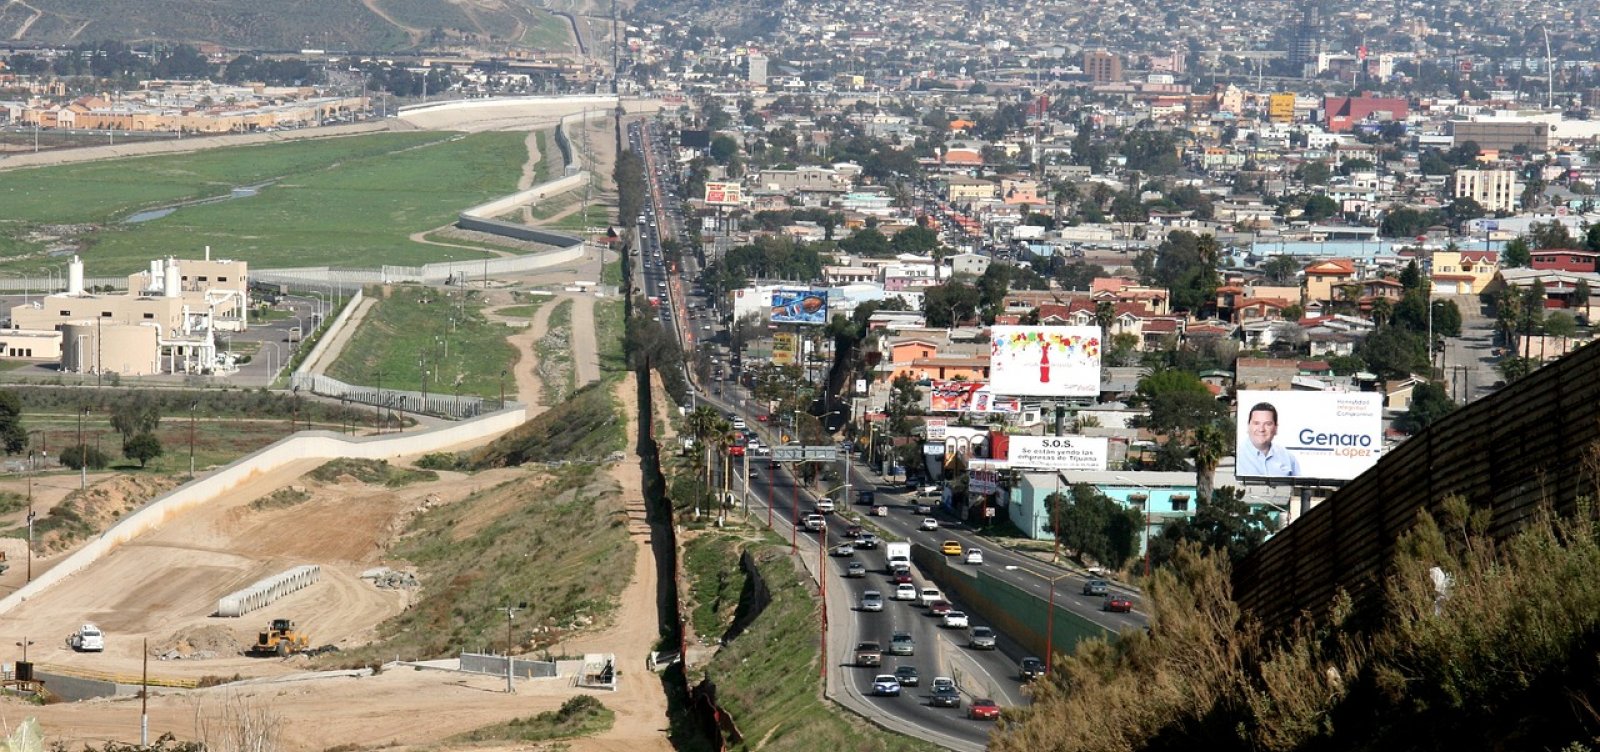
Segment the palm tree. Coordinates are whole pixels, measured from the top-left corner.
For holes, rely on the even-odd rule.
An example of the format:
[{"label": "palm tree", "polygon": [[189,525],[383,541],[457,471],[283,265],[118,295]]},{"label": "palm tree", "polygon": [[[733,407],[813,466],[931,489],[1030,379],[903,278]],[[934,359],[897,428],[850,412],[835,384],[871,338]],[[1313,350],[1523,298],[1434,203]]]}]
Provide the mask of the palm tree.
[{"label": "palm tree", "polygon": [[707,406],[699,406],[686,419],[686,427],[700,450],[695,457],[698,472],[703,476],[706,488],[711,489],[711,450],[713,445],[720,446],[725,445],[731,426],[716,410]]},{"label": "palm tree", "polygon": [[1193,458],[1195,463],[1197,480],[1196,493],[1198,503],[1209,503],[1214,487],[1215,471],[1220,459],[1228,453],[1230,446],[1229,436],[1217,423],[1208,423],[1197,428],[1194,434],[1194,449]]}]

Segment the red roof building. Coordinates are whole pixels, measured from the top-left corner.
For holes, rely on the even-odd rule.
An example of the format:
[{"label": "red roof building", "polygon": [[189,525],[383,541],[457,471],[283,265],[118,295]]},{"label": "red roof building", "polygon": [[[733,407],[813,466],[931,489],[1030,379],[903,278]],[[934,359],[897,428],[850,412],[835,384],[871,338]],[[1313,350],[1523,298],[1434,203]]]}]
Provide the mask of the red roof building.
[{"label": "red roof building", "polygon": [[1404,121],[1408,115],[1408,104],[1405,99],[1368,97],[1340,97],[1330,96],[1324,98],[1324,115],[1327,129],[1333,133],[1349,132],[1359,123],[1373,116],[1386,115],[1383,120]]}]

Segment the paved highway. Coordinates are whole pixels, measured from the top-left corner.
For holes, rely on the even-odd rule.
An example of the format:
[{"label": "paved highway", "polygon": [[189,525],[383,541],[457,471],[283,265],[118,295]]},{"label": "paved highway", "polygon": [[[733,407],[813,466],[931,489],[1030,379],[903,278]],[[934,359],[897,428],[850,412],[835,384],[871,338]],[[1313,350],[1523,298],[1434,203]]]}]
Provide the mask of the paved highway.
[{"label": "paved highway", "polygon": [[[891,485],[859,463],[847,462],[852,491],[876,490],[878,503],[889,506],[890,516],[860,519],[867,508],[843,503],[822,535],[794,530],[793,523],[816,510],[814,493],[797,485],[789,470],[761,456],[735,462],[732,483],[754,518],[763,523],[770,517],[775,531],[793,541],[810,571],[824,573],[828,635],[826,656],[829,697],[887,727],[963,752],[986,747],[991,723],[966,719],[966,708],[974,698],[992,698],[1004,707],[1028,703],[1017,669],[1024,650],[1003,634],[996,650],[974,650],[967,646],[967,630],[945,630],[918,602],[887,600],[895,589],[887,571],[883,549],[859,551],[850,557],[825,557],[826,549],[845,541],[844,529],[857,520],[891,540],[907,540],[937,549],[942,541],[957,540],[964,548],[982,548],[988,572],[1046,600],[1049,596],[1048,578],[1057,578],[1055,602],[1112,631],[1143,625],[1142,615],[1100,612],[1101,598],[1080,595],[1084,576],[993,546],[977,532],[936,511],[941,529],[930,532],[918,530],[922,518],[901,486]],[[696,269],[673,269],[661,253],[662,236],[681,229],[680,210],[670,182],[675,179],[661,135],[636,122],[628,127],[630,146],[644,156],[648,198],[642,222],[637,223],[644,294],[659,301],[658,318],[691,352],[697,333],[711,340],[721,329],[708,305],[692,305],[680,279]],[[762,412],[733,381],[717,383],[696,399],[742,419],[770,445],[777,437],[756,418]],[[880,669],[853,666],[854,646],[861,641],[878,641],[886,650],[895,631],[910,632],[916,645],[914,656],[886,656]],[[906,665],[916,666],[921,682],[895,698],[871,697],[872,677]],[[954,676],[963,694],[961,709],[935,708],[927,704],[934,676]],[[886,600],[883,612],[859,611],[862,594],[869,589],[881,592]],[[845,577],[848,562],[861,561],[868,569],[866,577]],[[916,587],[934,584],[914,570]],[[960,610],[965,605],[955,598],[947,598]]]}]

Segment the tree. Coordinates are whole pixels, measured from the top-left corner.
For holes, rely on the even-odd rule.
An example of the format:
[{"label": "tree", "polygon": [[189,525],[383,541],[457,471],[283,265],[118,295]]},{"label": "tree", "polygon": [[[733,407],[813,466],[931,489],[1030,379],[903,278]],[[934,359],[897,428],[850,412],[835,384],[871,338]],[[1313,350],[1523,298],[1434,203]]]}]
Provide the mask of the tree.
[{"label": "tree", "polygon": [[1600,221],[1588,227],[1585,244],[1587,250],[1595,252],[1600,252]]},{"label": "tree", "polygon": [[1449,206],[1448,213],[1453,225],[1458,231],[1468,221],[1485,216],[1487,212],[1479,202],[1469,197],[1461,197],[1455,199]]},{"label": "tree", "polygon": [[1233,437],[1223,426],[1215,422],[1200,426],[1194,433],[1193,452],[1197,483],[1197,497],[1202,498],[1210,498],[1213,492],[1216,469],[1222,457],[1229,455],[1233,449]]},{"label": "tree", "polygon": [[1304,204],[1302,218],[1308,221],[1315,222],[1334,216],[1339,210],[1339,205],[1332,198],[1318,193],[1307,198]]},{"label": "tree", "polygon": [[1262,269],[1264,274],[1273,284],[1282,285],[1294,282],[1301,267],[1301,262],[1289,255],[1279,255],[1268,259],[1263,265]]},{"label": "tree", "polygon": [[117,430],[118,434],[122,434],[122,442],[125,447],[130,439],[140,434],[153,434],[162,421],[162,408],[147,392],[129,392],[124,399],[118,401],[110,413],[110,426]]},{"label": "tree", "polygon": [[960,282],[951,281],[924,289],[923,309],[927,325],[931,327],[952,327],[975,316],[983,304],[982,294],[977,287]]},{"label": "tree", "polygon": [[1225,487],[1213,493],[1209,499],[1198,499],[1196,512],[1192,519],[1175,521],[1164,526],[1160,535],[1152,539],[1150,553],[1153,565],[1162,565],[1170,561],[1180,544],[1186,541],[1197,543],[1205,548],[1222,552],[1233,562],[1238,562],[1263,542],[1271,528],[1271,519],[1265,510],[1252,507],[1244,501],[1244,491],[1231,487]]},{"label": "tree", "polygon": [[109,464],[109,459],[105,454],[95,447],[80,444],[64,448],[59,455],[59,459],[62,465],[75,470],[82,469],[86,464],[89,469],[101,470]]},{"label": "tree", "polygon": [[1155,371],[1141,378],[1137,386],[1134,401],[1147,407],[1149,414],[1143,421],[1148,428],[1163,434],[1186,433],[1214,421],[1223,414],[1223,408],[1206,384],[1193,372],[1172,368]]},{"label": "tree", "polygon": [[1088,484],[1077,484],[1072,487],[1069,497],[1063,498],[1055,494],[1047,497],[1053,528],[1060,536],[1061,544],[1083,557],[1100,563],[1112,569],[1120,569],[1137,548],[1140,528],[1145,520],[1137,511],[1125,508]]},{"label": "tree", "polygon": [[894,436],[909,436],[913,428],[912,418],[922,413],[922,393],[916,381],[906,374],[901,374],[892,381],[890,399],[886,407],[890,434]]},{"label": "tree", "polygon": [[1420,287],[1422,280],[1420,270],[1415,260],[1410,260],[1401,272],[1398,280],[1404,289],[1409,291]]},{"label": "tree", "polygon": [[1525,236],[1518,236],[1507,243],[1502,259],[1505,267],[1525,268],[1531,266],[1531,250],[1528,240]]},{"label": "tree", "polygon": [[1436,382],[1427,382],[1416,386],[1412,393],[1409,409],[1395,419],[1395,428],[1410,434],[1416,434],[1455,409],[1456,405],[1450,398],[1444,386]]},{"label": "tree", "polygon": [[158,438],[152,432],[142,432],[132,437],[124,446],[123,453],[126,458],[138,461],[141,468],[146,467],[148,461],[161,456],[165,452]]},{"label": "tree", "polygon": [[890,247],[897,253],[911,253],[921,255],[929,253],[940,245],[937,233],[919,224],[896,233],[890,241]]},{"label": "tree", "polygon": [[863,228],[837,243],[840,250],[853,255],[868,256],[887,256],[892,255],[893,251],[888,239],[878,230],[874,228]]},{"label": "tree", "polygon": [[1327,163],[1319,160],[1303,164],[1300,169],[1301,180],[1308,185],[1326,185],[1331,175],[1331,170]]},{"label": "tree", "polygon": [[22,421],[20,400],[15,393],[8,390],[0,390],[0,438],[4,443],[5,453],[10,454],[18,454],[28,448],[28,438],[26,429]]},{"label": "tree", "polygon": [[1461,330],[1463,321],[1461,311],[1454,300],[1436,300],[1432,302],[1433,308],[1433,333],[1435,337],[1461,337]]},{"label": "tree", "polygon": [[1548,222],[1534,222],[1530,228],[1530,238],[1533,249],[1560,249],[1576,247],[1578,244],[1570,234],[1566,225],[1558,220],[1553,219]]},{"label": "tree", "polygon": [[1367,369],[1382,378],[1400,378],[1429,369],[1430,363],[1424,336],[1395,326],[1387,326],[1376,329],[1358,347],[1358,353],[1366,363]]}]

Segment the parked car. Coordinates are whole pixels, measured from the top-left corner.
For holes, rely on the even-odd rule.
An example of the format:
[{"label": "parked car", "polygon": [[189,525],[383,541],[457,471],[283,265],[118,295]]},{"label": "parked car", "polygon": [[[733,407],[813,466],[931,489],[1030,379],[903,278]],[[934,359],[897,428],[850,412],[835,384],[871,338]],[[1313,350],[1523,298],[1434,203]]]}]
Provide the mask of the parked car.
[{"label": "parked car", "polygon": [[1103,609],[1108,612],[1119,612],[1126,613],[1131,612],[1133,606],[1133,602],[1131,598],[1125,595],[1117,594],[1108,594],[1103,603]]},{"label": "parked car", "polygon": [[969,621],[967,616],[964,612],[951,610],[942,617],[942,626],[951,629],[966,629],[969,625]]},{"label": "parked car", "polygon": [[872,688],[872,694],[876,696],[889,697],[898,697],[902,689],[895,676],[891,674],[881,674],[874,677]]},{"label": "parked car", "polygon": [[1103,596],[1107,594],[1109,586],[1108,582],[1102,579],[1090,579],[1084,583],[1082,591],[1083,595],[1098,596]]},{"label": "parked car", "polygon": [[994,700],[986,698],[973,700],[968,710],[968,717],[977,720],[997,720],[1000,715],[1000,709]]},{"label": "parked car", "polygon": [[866,573],[866,567],[862,562],[856,561],[852,561],[847,566],[845,574],[846,577],[855,578],[865,577]]},{"label": "parked car", "polygon": [[958,541],[954,540],[947,540],[942,543],[941,551],[944,555],[951,556],[961,555],[963,550],[962,544]]},{"label": "parked car", "polygon": [[996,650],[996,633],[991,628],[983,626],[973,626],[969,632],[969,647],[978,650]]},{"label": "parked car", "polygon": [[882,593],[876,590],[868,590],[863,593],[860,604],[860,610],[870,612],[882,612],[884,605],[884,601]]},{"label": "parked car", "polygon": [[969,548],[966,552],[964,560],[966,564],[975,566],[983,564],[983,552],[977,548]]},{"label": "parked car", "polygon": [[1022,659],[1019,664],[1019,676],[1024,681],[1031,681],[1045,676],[1046,672],[1046,667],[1043,661],[1039,658],[1030,656]]},{"label": "parked car", "polygon": [[849,557],[854,555],[855,551],[854,546],[849,543],[842,543],[835,546],[830,549],[830,555],[836,557]]},{"label": "parked car", "polygon": [[895,675],[902,687],[911,686],[918,686],[920,681],[917,669],[913,666],[909,665],[902,665],[896,668]]},{"label": "parked car", "polygon": [[920,525],[920,529],[924,531],[932,531],[937,530],[939,526],[937,520],[931,517],[923,519]]},{"label": "parked car", "polygon": [[881,645],[876,641],[860,642],[855,648],[854,665],[862,667],[876,667],[882,665],[882,652]]},{"label": "parked car", "polygon": [[898,584],[894,592],[893,599],[896,600],[913,601],[917,599],[917,588],[912,584],[908,582]]},{"label": "parked car", "polygon": [[889,652],[894,655],[905,656],[910,656],[915,654],[915,643],[912,635],[906,632],[894,632],[891,637],[889,648]]}]

